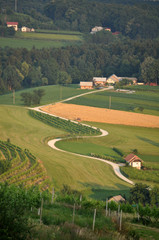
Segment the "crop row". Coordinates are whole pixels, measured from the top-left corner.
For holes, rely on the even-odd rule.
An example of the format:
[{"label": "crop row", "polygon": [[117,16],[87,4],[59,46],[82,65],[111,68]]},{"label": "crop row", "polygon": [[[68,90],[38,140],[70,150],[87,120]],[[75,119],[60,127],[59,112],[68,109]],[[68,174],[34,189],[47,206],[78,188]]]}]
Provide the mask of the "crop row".
[{"label": "crop row", "polygon": [[29,112],[31,116],[49,125],[54,127],[59,128],[68,132],[72,134],[85,135],[96,135],[100,134],[100,130],[99,129],[95,129],[91,127],[87,126],[85,126],[79,123],[75,123],[69,120],[62,119],[58,117],[52,116],[39,112],[30,110]]},{"label": "crop row", "polygon": [[11,164],[9,169],[8,169],[0,175],[0,182],[6,182],[9,184],[13,184],[13,183],[17,185],[22,184],[27,187],[29,185],[39,184],[40,188],[46,190],[49,186],[49,180],[46,181],[47,177],[47,175],[42,163],[36,159],[36,157],[31,154],[27,149],[23,150],[20,148],[10,143],[6,142],[0,141],[0,150],[5,153],[5,160],[2,161],[10,161]]}]

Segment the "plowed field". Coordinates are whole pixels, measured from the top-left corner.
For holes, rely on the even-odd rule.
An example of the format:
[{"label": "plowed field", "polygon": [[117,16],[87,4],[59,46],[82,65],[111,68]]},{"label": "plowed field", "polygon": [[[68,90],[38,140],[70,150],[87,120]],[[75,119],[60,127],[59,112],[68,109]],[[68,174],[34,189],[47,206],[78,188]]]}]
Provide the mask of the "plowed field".
[{"label": "plowed field", "polygon": [[58,104],[50,105],[41,108],[43,111],[72,120],[76,120],[96,122],[127,125],[136,126],[148,127],[159,128],[159,117],[150,115],[134,113],[133,112],[129,112],[100,108],[85,106],[72,104],[60,103],[56,103]]}]

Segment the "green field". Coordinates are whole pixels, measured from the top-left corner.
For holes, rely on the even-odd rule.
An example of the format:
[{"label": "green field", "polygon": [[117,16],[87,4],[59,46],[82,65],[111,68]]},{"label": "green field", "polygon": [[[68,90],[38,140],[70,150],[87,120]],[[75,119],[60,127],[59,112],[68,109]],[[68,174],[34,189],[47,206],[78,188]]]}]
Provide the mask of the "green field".
[{"label": "green field", "polygon": [[[89,95],[83,96],[79,98],[74,99],[68,102],[69,103],[81,105],[93,106],[94,107],[109,108],[110,102],[111,101],[111,109],[127,111],[130,111],[140,113],[150,114],[159,116],[159,88],[157,87],[155,91],[154,88],[146,88],[149,90],[141,90],[136,90],[136,92],[131,94],[118,92],[114,91],[107,91],[99,92]],[[111,100],[110,99],[111,96]]]},{"label": "green field", "polygon": [[57,32],[52,33],[39,33],[32,33],[28,32],[28,33],[17,32],[14,38],[4,38],[0,37],[0,45],[3,49],[4,47],[19,48],[24,48],[31,49],[34,47],[38,49],[45,48],[53,48],[53,47],[57,48],[64,47],[70,45],[78,44],[82,42],[82,36],[78,33],[79,32],[70,34],[70,32],[64,32],[57,34]]},{"label": "green field", "polygon": [[60,33],[61,32],[57,33],[58,32],[54,33],[43,33],[37,32],[39,33],[35,32],[17,32],[16,34],[16,38],[33,39],[42,40],[46,40],[55,41],[53,40],[60,41],[82,41],[82,36],[78,34],[79,35],[71,34],[67,34],[67,32],[63,33],[64,32]]},{"label": "green field", "polygon": [[56,146],[64,150],[85,155],[89,155],[92,153],[99,154],[107,156],[116,157],[121,157],[117,153],[113,151],[113,147],[116,147],[127,155],[133,151],[133,149],[138,149],[138,154],[143,161],[144,161],[143,165],[147,168],[152,169],[152,170],[143,171],[139,171],[135,169],[129,168],[123,169],[129,177],[131,179],[135,180],[136,183],[142,179],[147,183],[152,185],[159,184],[159,176],[158,172],[159,166],[159,129],[147,128],[118,125],[107,124],[93,123],[94,126],[107,130],[109,133],[109,135],[101,138],[76,139],[68,140],[64,140],[56,143]]},{"label": "green field", "polygon": [[[45,94],[42,99],[40,104],[42,105],[56,102],[82,93],[90,91],[88,90],[80,90],[79,86],[71,84],[71,85],[66,86],[56,85],[51,85],[47,86],[39,87],[32,88],[18,91],[15,92],[15,105],[19,105],[22,106],[23,104],[23,102],[21,100],[21,93],[26,92],[33,92],[33,90],[42,89],[44,89],[45,93]],[[8,94],[0,95],[0,104],[14,105],[13,104],[13,94],[11,93]]]},{"label": "green field", "polygon": [[64,183],[70,186],[74,189],[80,190],[85,193],[89,194],[93,197],[98,196],[97,191],[100,190],[100,196],[106,196],[106,190],[113,191],[114,194],[116,191],[123,190],[127,192],[130,186],[130,185],[117,178],[114,173],[111,167],[108,165],[98,161],[80,157],[74,156],[70,154],[59,152],[50,148],[47,144],[48,137],[55,138],[66,134],[64,131],[53,128],[41,122],[30,117],[27,109],[21,107],[11,106],[0,106],[0,124],[1,140],[5,140],[10,139],[11,143],[15,144],[24,149],[27,148],[34,155],[42,161],[47,170],[48,174],[52,181],[56,189],[61,188]]}]

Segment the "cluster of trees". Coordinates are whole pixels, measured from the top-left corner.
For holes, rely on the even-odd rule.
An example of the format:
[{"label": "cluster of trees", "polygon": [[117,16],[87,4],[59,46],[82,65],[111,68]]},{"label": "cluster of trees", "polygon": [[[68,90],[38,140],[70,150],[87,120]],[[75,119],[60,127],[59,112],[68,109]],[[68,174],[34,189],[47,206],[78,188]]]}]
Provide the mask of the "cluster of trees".
[{"label": "cluster of trees", "polygon": [[44,95],[45,93],[43,89],[37,89],[39,90],[34,90],[33,93],[27,92],[25,92],[21,93],[21,96],[23,103],[24,101],[24,105],[28,106],[40,104],[41,99]]},{"label": "cluster of trees", "polygon": [[95,76],[104,76],[108,77],[112,74],[116,74],[117,76],[128,77],[136,77],[141,81],[148,83],[154,82],[159,84],[159,52],[158,48],[159,44],[159,40],[132,40],[116,38],[112,43],[105,44],[90,43],[86,40],[82,46],[71,46],[59,49],[43,49],[39,50],[34,48],[30,50],[24,48],[18,49],[5,48],[0,50],[0,93],[6,92],[9,90],[46,85],[60,84],[77,83],[81,81],[90,81]]},{"label": "cluster of trees", "polygon": [[30,229],[33,227],[31,222],[29,220],[29,216],[28,212],[30,212],[31,207],[39,208],[41,204],[41,199],[44,198],[44,194],[46,199],[50,197],[44,192],[42,195],[37,187],[32,187],[27,190],[21,186],[17,186],[13,185],[8,186],[7,184],[0,183],[0,213],[1,211],[0,218],[0,233],[1,239],[3,239],[10,240],[8,239],[17,240],[30,239],[29,236]]},{"label": "cluster of trees", "polygon": [[0,36],[3,37],[10,37],[15,35],[15,31],[13,27],[8,28],[7,26],[0,26]]},{"label": "cluster of trees", "polygon": [[[134,39],[142,38],[145,39],[149,39],[156,38],[159,34],[159,5],[156,3],[155,5],[148,2],[145,3],[143,0],[138,1],[128,0],[116,0],[112,1],[108,0],[98,0],[94,1],[86,0],[80,0],[80,4],[78,0],[60,0],[56,1],[46,0],[30,0],[26,1],[24,0],[18,1],[17,8],[18,13],[25,13],[25,15],[13,15],[14,10],[15,6],[14,0],[10,1],[1,0],[0,6],[0,10],[3,15],[4,9],[9,16],[9,19],[13,21],[17,20],[21,26],[25,19],[26,23],[26,16],[28,20],[28,24],[32,23],[32,27],[36,28],[37,27],[51,29],[64,29],[77,30],[83,32],[90,32],[90,29],[95,26],[98,25],[105,27],[110,27],[113,32],[118,31],[124,35]],[[31,18],[27,17],[30,16]]]},{"label": "cluster of trees", "polygon": [[148,204],[149,205],[159,207],[159,187],[157,187],[151,188],[145,184],[139,183],[140,184],[135,184],[135,185],[130,191],[130,203],[139,203],[145,206]]},{"label": "cluster of trees", "polygon": [[51,1],[45,8],[45,13],[49,18],[53,19],[54,23],[60,28],[66,29],[77,30],[83,32],[90,32],[90,29],[95,26],[103,26],[110,27],[113,32],[118,31],[124,35],[134,39],[141,38],[150,38],[148,39],[156,38],[159,34],[159,5],[155,6],[147,4],[128,4],[130,5],[125,4],[109,3],[98,1],[80,1],[80,5],[78,0],[61,0],[57,1]]}]

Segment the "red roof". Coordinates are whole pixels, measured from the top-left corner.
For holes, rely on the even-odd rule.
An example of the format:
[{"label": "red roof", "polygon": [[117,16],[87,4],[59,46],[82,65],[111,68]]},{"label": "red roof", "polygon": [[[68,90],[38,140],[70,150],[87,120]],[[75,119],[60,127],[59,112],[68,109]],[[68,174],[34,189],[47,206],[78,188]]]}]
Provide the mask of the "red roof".
[{"label": "red roof", "polygon": [[18,22],[7,22],[7,25],[18,25]]},{"label": "red roof", "polygon": [[125,158],[126,161],[130,163],[130,162],[139,161],[143,162],[139,157],[134,154],[130,153],[132,154],[127,155]]},{"label": "red roof", "polygon": [[119,35],[121,33],[119,32],[116,32],[112,33],[112,35]]}]

